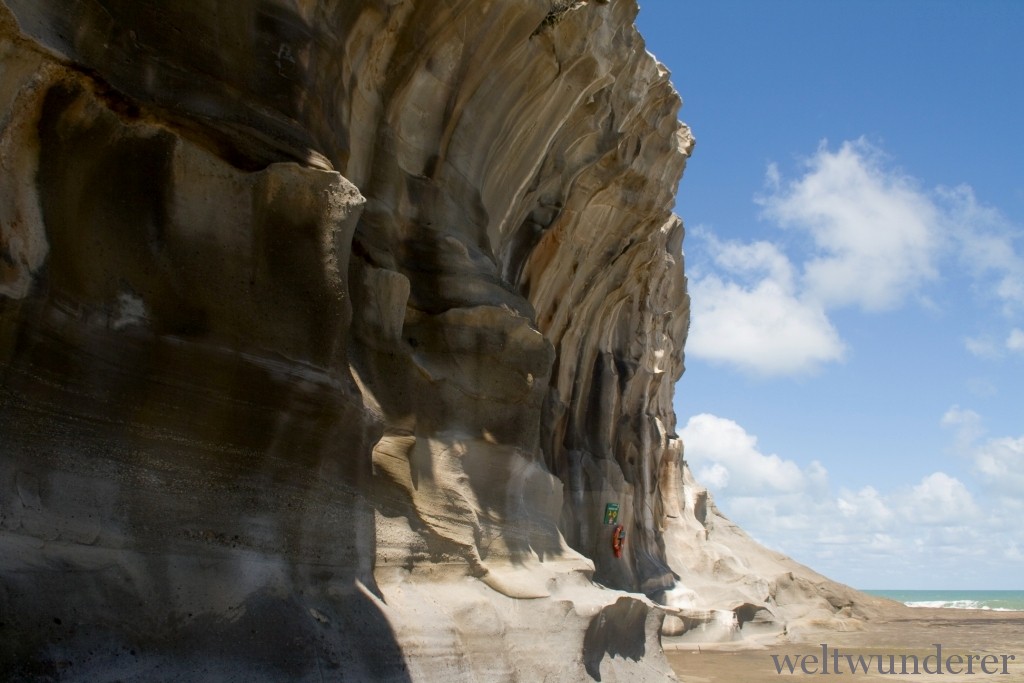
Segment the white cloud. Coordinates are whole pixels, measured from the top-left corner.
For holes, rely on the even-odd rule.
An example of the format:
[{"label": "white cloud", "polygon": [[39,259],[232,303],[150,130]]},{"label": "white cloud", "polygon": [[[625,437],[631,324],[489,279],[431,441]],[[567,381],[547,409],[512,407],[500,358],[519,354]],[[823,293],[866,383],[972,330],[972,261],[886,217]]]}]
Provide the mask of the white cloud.
[{"label": "white cloud", "polygon": [[958,262],[968,269],[976,280],[983,284],[983,289],[1003,304],[1003,313],[1010,316],[1024,307],[1024,258],[1018,253],[1015,243],[1021,235],[996,209],[980,204],[970,186],[962,185],[955,188],[937,188],[935,195],[942,208],[949,247],[958,256]]},{"label": "white cloud", "polygon": [[1010,273],[1003,276],[1000,280],[995,290],[998,297],[1005,302],[1004,313],[1007,315],[1011,315],[1022,307],[1024,307],[1024,278],[1018,274]]},{"label": "white cloud", "polygon": [[956,429],[955,446],[957,453],[972,460],[975,472],[992,492],[1014,496],[1024,496],[1024,435],[1017,437],[1006,436],[986,438],[981,416],[974,411],[954,406],[943,415],[942,424]]},{"label": "white cloud", "polygon": [[[802,374],[845,358],[846,347],[828,313],[850,306],[869,313],[897,308],[910,299],[938,314],[954,295],[932,296],[925,289],[945,275],[946,285],[968,289],[1000,304],[1005,317],[1024,309],[1024,259],[1015,247],[1019,234],[997,210],[979,203],[970,186],[924,190],[917,181],[893,166],[883,153],[863,139],[845,142],[833,152],[824,141],[799,175],[788,180],[774,163],[767,168],[765,194],[757,199],[765,219],[807,239],[794,241],[787,252],[771,241],[720,242],[707,230],[690,231],[711,258],[703,272],[691,266],[692,326],[687,348],[692,357],[726,364],[762,376]],[[1009,338],[985,336],[967,338],[964,342],[967,351],[982,358],[999,359],[1009,350],[1024,350],[1024,332],[1014,329]]]},{"label": "white cloud", "polygon": [[941,213],[927,195],[916,188],[913,180],[895,170],[886,168],[880,151],[862,140],[843,143],[837,152],[832,152],[823,144],[808,162],[808,172],[797,180],[781,184],[777,171],[769,179],[770,194],[760,199],[765,215],[782,225],[803,231],[812,239],[817,253],[804,264],[804,286],[809,297],[827,306],[857,305],[869,311],[894,308],[923,283],[937,276],[936,260],[941,236]]},{"label": "white cloud", "polygon": [[978,516],[979,511],[971,494],[961,481],[942,472],[936,472],[927,476],[907,493],[897,494],[897,504],[902,515],[912,524],[951,526],[958,526]]},{"label": "white cloud", "polygon": [[986,337],[969,337],[964,340],[964,345],[968,352],[977,357],[988,359],[995,359],[1001,357],[1002,353],[999,345],[990,338]]},{"label": "white cloud", "polygon": [[690,418],[681,433],[685,448],[686,458],[698,479],[718,491],[725,491],[734,496],[805,492],[819,484],[827,474],[817,462],[804,471],[792,460],[784,460],[775,454],[765,455],[758,449],[757,438],[749,434],[734,421],[709,414],[700,414]]},{"label": "white cloud", "polygon": [[1005,356],[1006,351],[1015,352],[1024,352],[1024,331],[1019,328],[1012,328],[1003,341],[990,335],[985,335],[965,338],[964,343],[966,349],[973,355],[980,358],[991,360],[999,359]]},{"label": "white cloud", "polygon": [[[922,567],[930,568],[933,582],[961,580],[982,571],[1005,576],[1005,561],[1021,562],[1024,534],[1019,521],[1024,512],[1024,438],[988,440],[977,450],[977,464],[991,470],[991,475],[1021,486],[1014,495],[1006,485],[1003,495],[975,496],[965,482],[943,471],[931,472],[911,486],[864,486],[856,491],[841,487],[837,494],[831,490],[826,469],[817,462],[805,467],[775,454],[763,453],[756,437],[734,421],[709,414],[693,416],[681,432],[688,461],[698,481],[708,486],[722,512],[755,538],[831,576],[862,587],[879,587],[917,581]],[[976,412],[954,406],[943,417],[943,423],[967,437],[978,438],[982,419]],[[1008,548],[1008,552],[992,554],[992,548]]]},{"label": "white cloud", "polygon": [[963,451],[971,448],[973,444],[984,432],[981,416],[975,411],[968,409],[961,409],[958,405],[954,405],[944,413],[941,419],[941,426],[955,429],[956,446],[958,450]]},{"label": "white cloud", "polygon": [[882,495],[873,487],[867,486],[855,493],[843,489],[836,501],[837,509],[844,519],[853,520],[871,530],[884,529],[893,521],[894,515]]},{"label": "white cloud", "polygon": [[1006,341],[1006,348],[1012,351],[1024,352],[1024,330],[1014,328],[1010,333]]},{"label": "white cloud", "polygon": [[735,241],[720,241],[713,234],[705,233],[711,255],[716,266],[745,280],[754,279],[768,280],[776,283],[779,287],[788,291],[793,289],[793,268],[787,256],[775,245],[766,241],[743,243]]},{"label": "white cloud", "polygon": [[819,307],[801,301],[777,281],[766,278],[749,287],[712,276],[696,281],[691,287],[693,324],[687,342],[687,353],[714,362],[725,362],[755,374],[768,375],[802,374],[812,371],[824,363],[842,360],[845,349],[837,331]]},{"label": "white cloud", "polygon": [[972,452],[976,472],[995,490],[1013,495],[1024,495],[1024,436],[1015,438],[1009,437],[992,438],[975,447]]},{"label": "white cloud", "polygon": [[715,490],[725,490],[728,486],[730,476],[730,472],[725,466],[720,463],[714,462],[697,470],[697,475],[705,485],[711,487]]},{"label": "white cloud", "polygon": [[714,266],[731,279],[710,275],[695,280],[690,288],[693,323],[687,342],[687,353],[715,362],[729,363],[757,374],[770,375],[807,373],[824,363],[843,358],[844,348],[837,332],[819,306],[800,300],[794,290],[794,269],[788,258],[773,244],[762,241],[748,243],[722,242],[705,232],[704,236]]}]

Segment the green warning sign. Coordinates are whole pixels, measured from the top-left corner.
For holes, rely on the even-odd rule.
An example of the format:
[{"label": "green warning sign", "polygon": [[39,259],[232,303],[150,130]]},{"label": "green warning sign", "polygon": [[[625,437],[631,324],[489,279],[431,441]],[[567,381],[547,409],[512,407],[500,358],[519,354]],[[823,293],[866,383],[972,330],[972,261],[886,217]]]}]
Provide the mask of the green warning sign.
[{"label": "green warning sign", "polygon": [[619,503],[608,503],[605,508],[604,517],[604,524],[609,525],[616,524],[618,520],[619,508]]}]

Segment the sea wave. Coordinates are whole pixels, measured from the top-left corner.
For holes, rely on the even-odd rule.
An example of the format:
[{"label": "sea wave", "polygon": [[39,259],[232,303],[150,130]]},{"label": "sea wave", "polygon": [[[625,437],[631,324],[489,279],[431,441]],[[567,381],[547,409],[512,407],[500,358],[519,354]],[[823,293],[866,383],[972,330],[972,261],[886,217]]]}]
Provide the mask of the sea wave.
[{"label": "sea wave", "polygon": [[929,601],[908,601],[904,603],[906,606],[913,607],[936,608],[959,609],[970,609],[994,611],[1020,611],[1002,607],[993,607],[976,600],[931,600]]}]

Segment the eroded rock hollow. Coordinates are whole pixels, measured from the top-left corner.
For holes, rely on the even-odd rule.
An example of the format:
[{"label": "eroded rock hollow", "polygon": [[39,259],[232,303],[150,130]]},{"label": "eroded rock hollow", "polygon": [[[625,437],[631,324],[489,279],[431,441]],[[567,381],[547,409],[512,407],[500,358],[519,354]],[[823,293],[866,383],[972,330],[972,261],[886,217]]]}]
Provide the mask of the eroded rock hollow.
[{"label": "eroded rock hollow", "polygon": [[[658,631],[678,635],[710,619],[679,610],[704,606],[680,580],[718,573],[727,549],[708,546],[715,523],[733,533],[683,467],[672,405],[688,324],[680,221],[670,209],[693,139],[677,117],[681,100],[634,28],[635,0],[187,0],[1,0],[0,25],[0,661],[16,680],[200,680],[665,680]],[[752,615],[785,591],[739,567],[730,576],[742,597],[722,607]],[[616,525],[626,531],[621,558],[611,551]],[[618,519],[606,524],[607,505],[618,505]]]}]

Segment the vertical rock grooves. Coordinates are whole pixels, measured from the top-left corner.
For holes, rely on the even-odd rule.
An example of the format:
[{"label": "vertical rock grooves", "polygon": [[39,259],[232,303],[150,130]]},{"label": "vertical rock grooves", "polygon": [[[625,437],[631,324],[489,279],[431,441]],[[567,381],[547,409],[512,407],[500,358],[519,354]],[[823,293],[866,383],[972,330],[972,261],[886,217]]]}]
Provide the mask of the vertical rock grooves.
[{"label": "vertical rock grooves", "polygon": [[[0,665],[17,680],[576,680],[663,680],[668,675],[657,637],[665,613],[648,598],[671,602],[678,594],[668,534],[684,548],[694,529],[728,528],[714,509],[694,518],[671,408],[689,317],[682,267],[682,225],[669,211],[693,139],[677,118],[680,100],[634,28],[635,0],[0,0]],[[627,538],[621,559],[613,555],[604,509],[615,503]],[[792,578],[772,595],[804,589]],[[758,598],[743,599],[745,613],[756,614]]]}]

